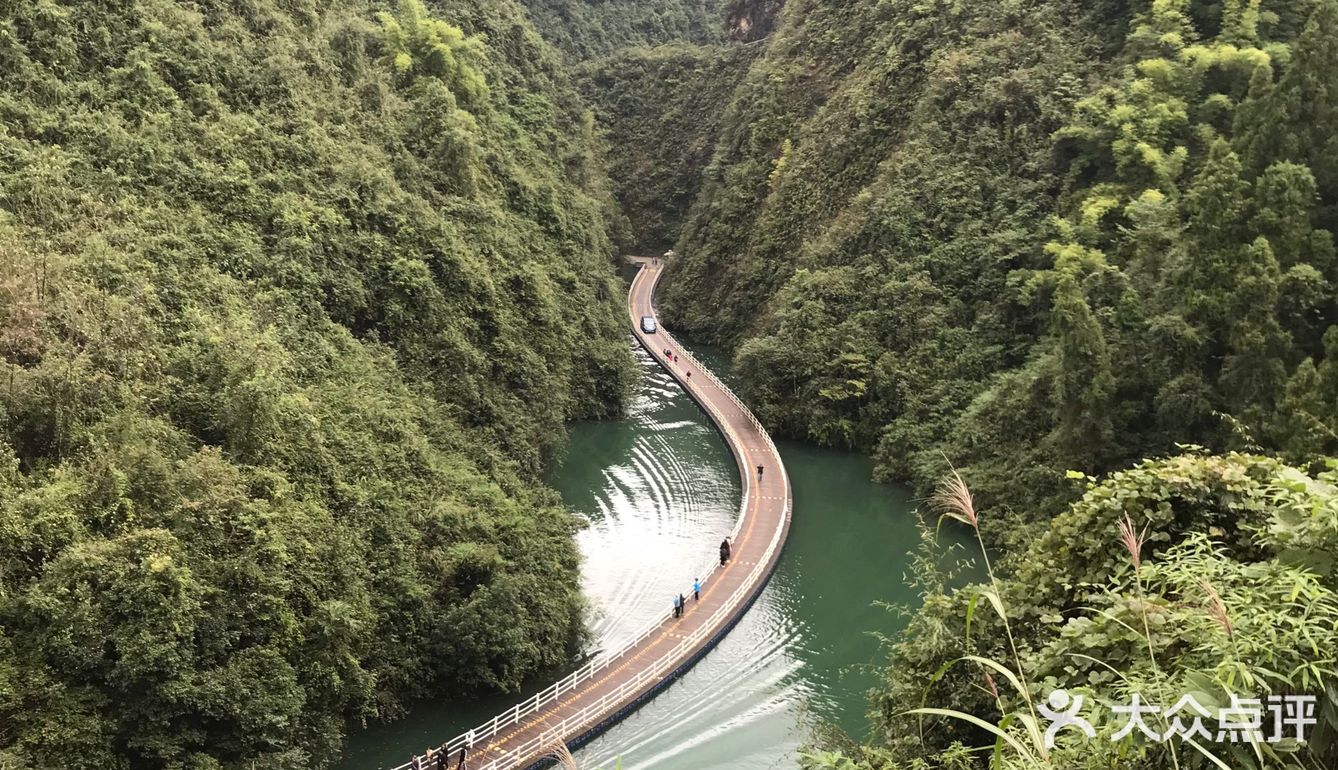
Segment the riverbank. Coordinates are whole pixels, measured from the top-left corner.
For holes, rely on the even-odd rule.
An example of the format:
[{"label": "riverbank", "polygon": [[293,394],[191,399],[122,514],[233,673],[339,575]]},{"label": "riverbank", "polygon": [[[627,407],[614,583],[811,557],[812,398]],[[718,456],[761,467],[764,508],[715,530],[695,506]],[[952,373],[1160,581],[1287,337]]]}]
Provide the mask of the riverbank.
[{"label": "riverbank", "polygon": [[[864,731],[865,692],[875,679],[865,666],[878,661],[878,644],[869,631],[894,632],[901,621],[875,602],[911,605],[917,600],[902,575],[917,537],[910,498],[902,489],[871,483],[869,460],[853,454],[782,441],[780,448],[790,472],[798,511],[777,573],[754,607],[724,641],[681,680],[579,754],[585,767],[609,767],[618,755],[627,769],[696,770],[700,768],[792,768],[795,751],[816,719],[828,720],[860,738]],[[609,645],[647,623],[675,591],[684,591],[693,578],[679,566],[699,563],[737,516],[739,487],[733,460],[703,413],[645,353],[637,351],[644,375],[626,419],[573,424],[566,460],[547,477],[569,507],[592,522],[577,538],[583,554],[583,588],[593,608],[590,625],[596,637]],[[404,757],[484,719],[515,700],[504,698],[472,703],[422,704],[405,720],[364,730],[353,738],[341,770],[371,770],[402,762]],[[693,350],[706,364],[725,372],[721,357],[707,347]]]}]

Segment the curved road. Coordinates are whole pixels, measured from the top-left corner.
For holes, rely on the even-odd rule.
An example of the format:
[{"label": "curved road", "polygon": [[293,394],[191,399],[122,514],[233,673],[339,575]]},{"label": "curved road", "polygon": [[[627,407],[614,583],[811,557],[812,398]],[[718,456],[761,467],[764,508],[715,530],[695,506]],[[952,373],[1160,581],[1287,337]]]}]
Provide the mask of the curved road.
[{"label": "curved road", "polygon": [[[743,484],[740,517],[732,534],[733,556],[729,563],[705,574],[700,602],[689,601],[683,618],[671,618],[669,596],[665,597],[666,613],[623,649],[601,652],[570,676],[443,746],[442,767],[457,768],[463,752],[468,770],[514,770],[542,765],[564,744],[574,748],[616,723],[690,667],[739,620],[762,589],[773,570],[788,531],[792,507],[791,488],[779,454],[765,430],[734,394],[663,329],[649,335],[641,329],[640,318],[654,315],[653,294],[663,268],[660,260],[636,259],[641,266],[628,295],[628,313],[637,339],[701,407],[720,431],[737,462]],[[439,757],[421,758],[422,768],[438,768]],[[760,479],[756,471],[760,464],[765,469]]]}]

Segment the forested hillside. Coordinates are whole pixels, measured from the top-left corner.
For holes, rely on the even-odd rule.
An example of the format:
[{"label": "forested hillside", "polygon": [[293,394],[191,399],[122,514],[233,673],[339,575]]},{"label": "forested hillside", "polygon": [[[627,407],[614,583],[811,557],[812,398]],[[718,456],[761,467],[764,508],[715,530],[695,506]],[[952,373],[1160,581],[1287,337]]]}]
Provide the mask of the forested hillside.
[{"label": "forested hillside", "polygon": [[881,475],[928,485],[951,457],[986,500],[1007,502],[1034,515],[1058,510],[1066,468],[1102,473],[1190,442],[1218,449],[1259,447],[1302,462],[1338,449],[1334,229],[1338,11],[1330,0],[1280,0],[1276,2],[992,3],[831,2],[806,0],[785,5],[777,30],[735,94],[716,153],[677,247],[683,258],[667,278],[665,311],[681,327],[734,348],[739,377],[765,421],[789,434],[876,453]]},{"label": "forested hillside", "polygon": [[655,2],[640,0],[521,0],[538,30],[573,61],[591,60],[614,53],[623,48],[652,46],[668,43],[708,44],[725,40],[725,3],[721,0],[662,0]]},{"label": "forested hillside", "polygon": [[726,3],[722,0],[671,0],[656,4],[640,0],[523,0],[541,35],[561,50],[593,115],[609,164],[610,191],[620,207],[613,234],[619,248],[642,254],[663,252],[677,240],[689,204],[696,198],[706,164],[712,156],[721,120],[738,79],[747,69],[749,51],[727,43],[727,38],[753,39],[756,12],[743,3]]},{"label": "forested hillside", "polygon": [[565,419],[617,413],[633,375],[606,225],[612,205],[590,122],[554,53],[510,0],[390,5],[360,2],[39,2],[8,3],[0,16],[0,489],[0,763],[4,768],[303,768],[323,766],[336,755],[347,721],[395,715],[408,698],[516,689],[523,678],[565,662],[584,633],[572,519],[536,474],[563,447]]},{"label": "forested hillside", "polygon": [[[0,12],[0,770],[303,768],[330,764],[350,723],[398,715],[412,698],[506,690],[571,658],[584,633],[572,518],[537,477],[564,449],[564,420],[618,414],[633,378],[613,249],[675,250],[660,303],[670,325],[729,349],[746,398],[777,433],[873,454],[879,478],[911,482],[925,495],[954,466],[935,503],[997,557],[986,584],[962,589],[923,560],[924,607],[890,649],[871,742],[805,760],[818,768],[982,768],[1002,732],[1012,738],[1003,768],[1222,767],[1145,742],[1038,748],[1024,728],[1045,688],[1071,687],[1108,706],[1131,693],[1315,694],[1324,723],[1313,746],[1229,751],[1228,767],[1334,767],[1338,708],[1330,651],[1338,642],[1338,252],[1338,0],[440,0],[30,1]],[[963,710],[984,722],[906,716],[920,702]]]},{"label": "forested hillside", "polygon": [[[1338,767],[1338,685],[1330,664],[1338,633],[1338,470],[1307,472],[1270,457],[1235,453],[1214,456],[1195,452],[1143,462],[1102,479],[1072,479],[1080,498],[1031,542],[1008,554],[984,583],[958,588],[931,544],[921,554],[914,577],[925,601],[904,632],[887,643],[890,662],[873,694],[873,737],[867,746],[831,745],[805,753],[804,770],[982,770],[988,766],[1019,770],[1222,770],[1301,770]],[[989,526],[998,511],[979,507],[959,478],[949,477],[927,506],[973,529]],[[1040,707],[1058,689],[1085,699],[1079,715],[1091,722],[1094,735],[1066,729],[1049,748],[1042,734],[1052,724]],[[1302,734],[1274,719],[1286,698],[1310,698]],[[1260,712],[1259,730],[1231,738],[1230,723],[1249,714],[1252,699]],[[1116,710],[1142,701],[1145,730],[1125,730],[1130,718]],[[1208,712],[1188,717],[1184,697]]]},{"label": "forested hillside", "polygon": [[607,151],[612,191],[627,221],[626,247],[635,254],[658,254],[675,245],[689,208],[700,191],[705,170],[711,160],[725,111],[756,50],[736,45],[699,46],[684,44],[667,44],[650,48],[630,47],[600,59],[578,65],[575,71],[577,86],[595,112]]},{"label": "forested hillside", "polygon": [[[873,698],[874,733],[866,745],[831,739],[805,756],[805,767],[825,770],[1014,768],[1320,768],[1338,764],[1338,688],[1330,666],[1338,619],[1338,306],[1334,232],[1338,222],[1338,3],[1333,0],[953,3],[791,1],[736,90],[670,265],[662,307],[672,323],[734,350],[737,379],[766,423],[794,436],[875,453],[879,475],[916,484],[933,510],[976,534],[988,580],[961,588],[931,547],[914,572],[925,599],[906,632],[886,642],[890,660]],[[1313,697],[1315,718],[1307,742],[1153,739],[1121,732],[1117,713],[1136,694],[1165,708],[1188,694],[1210,709],[1240,698]],[[1098,728],[1093,738],[1071,733],[1049,749],[1040,705],[1057,688],[1083,695]],[[1169,716],[1158,716],[1152,728],[1174,729]]]},{"label": "forested hillside", "polygon": [[600,0],[523,0],[539,32],[564,53],[580,91],[592,111],[609,165],[611,189],[621,215],[612,222],[617,245],[626,251],[643,254],[663,252],[677,241],[690,203],[696,198],[735,88],[759,48],[735,43],[756,41],[768,33],[776,4],[749,0]]}]

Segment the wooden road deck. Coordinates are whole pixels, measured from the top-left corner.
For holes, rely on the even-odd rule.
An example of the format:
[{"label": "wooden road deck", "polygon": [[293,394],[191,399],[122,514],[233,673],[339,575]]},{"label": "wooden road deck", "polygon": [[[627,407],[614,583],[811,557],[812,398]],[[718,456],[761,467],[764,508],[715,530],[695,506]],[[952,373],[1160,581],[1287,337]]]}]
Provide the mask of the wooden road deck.
[{"label": "wooden road deck", "polygon": [[[441,765],[436,756],[421,759],[423,768],[458,767],[462,751],[468,770],[518,770],[545,765],[559,741],[572,748],[589,740],[634,710],[695,663],[739,620],[763,588],[775,565],[788,532],[792,503],[790,486],[779,453],[761,425],[729,389],[696,361],[663,327],[653,334],[642,332],[640,318],[654,315],[653,294],[663,268],[661,260],[639,259],[641,266],[628,295],[628,313],[637,339],[708,414],[736,459],[744,487],[740,515],[734,531],[732,561],[704,576],[700,602],[689,599],[686,614],[677,620],[671,617],[669,596],[665,596],[665,615],[622,649],[602,653],[579,670],[535,696],[441,747]],[[760,464],[765,470],[760,480],[756,470]]]}]

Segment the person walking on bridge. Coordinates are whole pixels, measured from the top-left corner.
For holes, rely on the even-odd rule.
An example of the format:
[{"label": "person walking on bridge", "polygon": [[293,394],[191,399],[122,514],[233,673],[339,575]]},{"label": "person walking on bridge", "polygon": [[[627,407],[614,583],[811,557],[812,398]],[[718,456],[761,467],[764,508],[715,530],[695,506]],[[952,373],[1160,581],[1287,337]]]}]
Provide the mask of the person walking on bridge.
[{"label": "person walking on bridge", "polygon": [[695,578],[693,586],[694,600],[699,602],[700,598],[701,583],[699,578]]},{"label": "person walking on bridge", "polygon": [[727,564],[731,556],[731,547],[728,538],[725,538],[720,545],[719,549],[720,555],[720,563],[722,567]]},{"label": "person walking on bridge", "polygon": [[673,617],[676,619],[682,616],[682,606],[681,595],[675,595],[673,598]]},{"label": "person walking on bridge", "polygon": [[764,466],[760,464],[757,467],[757,474],[759,481],[762,479],[764,472]]},{"label": "person walking on bridge", "polygon": [[474,741],[474,732],[471,730],[466,733],[466,739],[464,744],[461,749],[457,770],[464,770],[467,755]]}]

